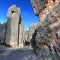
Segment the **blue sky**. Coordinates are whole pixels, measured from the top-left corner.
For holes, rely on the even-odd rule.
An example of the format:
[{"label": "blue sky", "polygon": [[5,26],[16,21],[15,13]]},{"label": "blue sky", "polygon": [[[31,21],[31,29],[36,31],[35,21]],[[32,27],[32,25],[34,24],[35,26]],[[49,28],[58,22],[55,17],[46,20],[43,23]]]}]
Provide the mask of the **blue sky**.
[{"label": "blue sky", "polygon": [[22,21],[26,28],[28,29],[31,23],[36,22],[38,22],[38,17],[34,15],[34,12],[32,6],[30,2],[30,0],[0,0],[0,23],[3,23],[7,21],[6,16],[7,18],[7,14],[8,8],[12,5],[17,5],[15,6],[20,7],[21,11],[22,19]]}]

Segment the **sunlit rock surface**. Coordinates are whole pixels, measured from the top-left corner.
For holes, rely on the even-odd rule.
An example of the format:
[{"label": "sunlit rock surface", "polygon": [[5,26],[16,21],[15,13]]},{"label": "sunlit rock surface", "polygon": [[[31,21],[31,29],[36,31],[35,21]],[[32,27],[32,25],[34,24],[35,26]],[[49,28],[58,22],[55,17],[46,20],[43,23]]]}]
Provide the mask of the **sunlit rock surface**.
[{"label": "sunlit rock surface", "polygon": [[28,39],[28,32],[25,28],[22,22],[20,25],[19,39],[19,48],[22,48],[26,45],[24,44]]},{"label": "sunlit rock surface", "polygon": [[46,2],[47,4],[47,0],[31,0],[31,3],[34,10],[34,12],[36,15],[40,15],[39,14],[45,7]]},{"label": "sunlit rock surface", "polygon": [[[12,11],[13,15],[10,14],[9,12],[8,17],[9,20],[7,22],[8,26],[7,24],[8,29],[7,29],[8,31],[6,33],[8,32],[9,34],[5,37],[9,36],[8,38],[13,37],[14,35],[14,39],[9,40],[9,39],[7,40],[7,44],[11,42],[9,41],[13,41],[10,43],[13,44],[14,41],[14,45],[12,45],[10,45],[14,47],[15,48],[14,49],[10,48],[12,49],[8,48],[10,49],[2,48],[1,46],[0,53],[0,59],[3,60],[13,60],[11,59],[16,60],[60,60],[60,0],[31,0],[32,6],[34,10],[34,13],[38,16],[39,20],[37,26],[35,25],[37,24],[34,24],[30,26],[30,30],[29,31],[25,30],[24,26],[21,22],[21,18],[19,22],[19,18],[17,16],[17,21],[15,21],[16,17],[15,16],[15,11],[14,13],[15,9],[13,9],[14,11]],[[32,49],[24,46],[28,46],[27,44],[29,43],[27,42],[28,40],[31,44],[31,38],[32,40],[32,41],[34,49]],[[18,48],[19,49],[15,49],[16,47],[20,47],[20,49]],[[11,20],[11,19],[12,18],[12,23],[10,20]],[[19,13],[19,15],[17,14],[19,17],[20,15]],[[12,17],[12,16],[15,17],[13,18]],[[26,48],[21,48],[23,47],[24,47]],[[11,34],[13,35],[8,35]],[[10,16],[11,18],[9,18]],[[14,20],[14,24],[13,22]],[[12,27],[12,31],[11,29]],[[16,38],[17,36],[17,40]],[[17,22],[19,23],[16,23]]]},{"label": "sunlit rock surface", "polygon": [[[38,26],[37,26],[38,28],[37,27],[36,38],[35,38],[35,50],[36,50],[36,54],[39,55],[39,51],[41,51],[42,52],[42,50],[41,49],[44,49],[45,50],[46,49],[46,50],[49,49],[49,51],[47,51],[47,53],[43,52],[42,55],[40,55],[44,57],[45,60],[44,53],[45,53],[45,55],[48,54],[49,51],[51,52],[49,53],[50,56],[50,53],[53,55],[55,55],[55,56],[58,55],[58,57],[60,58],[60,49],[59,46],[60,46],[60,40],[59,40],[60,38],[59,37],[60,37],[60,0],[31,0],[32,1],[32,6],[34,10],[35,15],[38,12],[38,18],[39,18],[39,21],[38,21]],[[55,60],[59,60],[59,59],[56,59],[57,57],[54,57],[54,59],[50,59],[50,60],[54,60],[55,59]],[[44,3],[45,1],[47,1],[44,5],[42,4],[41,3]],[[36,5],[38,5],[39,8],[38,9]],[[46,45],[48,48],[45,48]],[[37,1],[40,1],[40,2],[37,2]],[[40,6],[42,6],[41,8]],[[40,3],[40,6],[39,6]],[[44,8],[44,7],[46,7]],[[39,9],[40,8],[40,10]],[[38,11],[36,12],[36,11]],[[41,11],[39,12],[39,11]],[[49,58],[47,57],[49,59]],[[43,2],[42,1],[43,1]],[[51,56],[52,57],[52,56]]]},{"label": "sunlit rock surface", "polygon": [[19,47],[18,46],[18,41],[19,29],[19,24],[21,20],[19,19],[21,18],[20,13],[20,8],[17,8],[16,5],[12,5],[8,10],[7,17],[7,24],[6,37],[5,43],[8,45],[10,45],[15,48]]}]

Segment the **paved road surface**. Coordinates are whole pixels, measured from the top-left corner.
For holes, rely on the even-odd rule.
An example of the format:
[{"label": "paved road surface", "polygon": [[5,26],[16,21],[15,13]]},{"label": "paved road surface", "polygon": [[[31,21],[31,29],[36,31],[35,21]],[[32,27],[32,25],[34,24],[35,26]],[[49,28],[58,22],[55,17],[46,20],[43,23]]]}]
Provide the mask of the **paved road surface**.
[{"label": "paved road surface", "polygon": [[51,59],[49,56],[48,59],[43,59],[43,55],[42,57],[38,56],[36,56],[33,50],[33,49],[26,48],[20,49],[9,49],[1,48],[0,51],[0,60],[43,60],[41,59],[45,60],[59,60],[57,57],[57,59],[54,57],[56,59]]},{"label": "paved road surface", "polygon": [[27,48],[21,49],[2,49],[4,48],[0,49],[0,60],[37,60],[37,58],[34,52],[33,53],[33,49],[25,49]]}]

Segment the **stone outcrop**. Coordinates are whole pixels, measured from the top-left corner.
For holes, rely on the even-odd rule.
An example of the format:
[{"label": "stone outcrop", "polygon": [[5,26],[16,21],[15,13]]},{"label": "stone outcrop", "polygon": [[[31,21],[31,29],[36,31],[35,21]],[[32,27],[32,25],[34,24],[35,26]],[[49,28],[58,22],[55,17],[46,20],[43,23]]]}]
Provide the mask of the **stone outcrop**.
[{"label": "stone outcrop", "polygon": [[24,28],[23,35],[23,42],[24,46],[28,46],[29,45],[28,36],[28,31],[25,29]]},{"label": "stone outcrop", "polygon": [[[60,0],[31,0],[32,5],[34,10],[34,13],[38,15],[39,19],[38,26],[36,34],[35,41],[36,53],[38,54],[40,50],[40,53],[41,51],[40,56],[43,56],[44,59],[43,60],[46,58],[46,59],[50,59],[48,57],[52,58],[51,59],[51,60],[55,59],[56,60],[60,60],[59,55],[60,57],[60,51],[59,53],[60,49],[59,47],[60,45],[60,37],[59,39],[60,35]],[[45,51],[46,48],[46,53]],[[47,53],[50,52],[49,54]],[[39,1],[41,2],[38,2]]]},{"label": "stone outcrop", "polygon": [[4,24],[0,24],[0,43],[4,43],[5,41],[5,35],[6,27],[6,23],[2,23]]},{"label": "stone outcrop", "polygon": [[36,23],[32,23],[30,26],[29,31],[25,29],[24,24],[22,22],[21,15],[20,8],[17,8],[16,5],[11,5],[13,6],[9,7],[7,15],[7,22],[3,24],[0,24],[0,40],[1,42],[7,44],[5,45],[9,45],[13,48],[22,48],[26,46],[32,47],[31,46],[31,42],[33,39],[33,35],[37,27],[37,24]]},{"label": "stone outcrop", "polygon": [[18,47],[19,37],[18,39],[19,35],[19,28],[20,26],[19,25],[21,21],[21,19],[20,12],[21,14],[20,9],[21,8],[17,8],[16,5],[12,5],[8,10],[7,17],[7,25],[6,34],[6,38],[5,42],[7,45],[11,45],[12,47],[17,48]]},{"label": "stone outcrop", "polygon": [[29,28],[29,31],[28,38],[29,36],[28,40],[30,43],[31,48],[33,43],[31,42],[33,41],[35,36],[34,37],[35,33],[34,35],[36,28],[37,30],[37,23],[32,23]]},{"label": "stone outcrop", "polygon": [[24,46],[24,44],[28,37],[28,35],[27,31],[24,26],[22,22],[21,15],[20,8],[17,8],[16,5],[13,5],[8,9],[7,18],[6,31],[5,39],[5,43],[8,45],[12,46],[14,48],[23,48]]},{"label": "stone outcrop", "polygon": [[32,47],[32,43],[31,43],[33,39],[33,35],[37,27],[37,23],[32,23],[30,26],[29,30],[26,30],[23,24],[23,23],[20,24],[19,37],[19,48],[22,48],[26,46],[31,47]]},{"label": "stone outcrop", "polygon": [[31,0],[31,3],[33,7],[34,11],[35,14],[38,15],[39,15],[39,14],[45,7],[46,2],[47,4],[47,0]]},{"label": "stone outcrop", "polygon": [[23,48],[24,46],[25,41],[26,42],[28,37],[28,33],[23,24],[22,22],[20,25],[19,39],[19,48]]},{"label": "stone outcrop", "polygon": [[22,48],[23,46],[23,39],[22,41],[23,37],[23,34],[24,26],[22,22],[20,25],[20,26],[19,30],[20,28],[19,33],[19,47]]},{"label": "stone outcrop", "polygon": [[[24,48],[22,47],[27,46],[26,40],[27,42],[28,40],[28,32],[25,28],[22,22],[21,15],[20,8],[17,8],[16,5],[12,5],[8,10],[7,17],[6,27],[5,36],[5,42],[3,43],[7,43],[5,44],[12,46],[12,48]],[[2,36],[2,35],[1,34],[1,36]]]},{"label": "stone outcrop", "polygon": [[20,30],[19,34],[20,32],[19,37],[19,47],[21,48],[26,46],[31,47],[32,47],[32,43],[31,43],[33,40],[33,34],[34,34],[37,27],[37,23],[32,23],[29,28],[29,30],[26,30],[23,24],[20,24]]}]

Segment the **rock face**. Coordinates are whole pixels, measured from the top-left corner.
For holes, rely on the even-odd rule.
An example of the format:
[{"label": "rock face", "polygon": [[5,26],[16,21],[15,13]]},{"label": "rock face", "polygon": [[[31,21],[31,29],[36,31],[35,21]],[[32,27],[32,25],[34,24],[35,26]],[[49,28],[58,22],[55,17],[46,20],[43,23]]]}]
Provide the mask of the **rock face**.
[{"label": "rock face", "polygon": [[24,44],[28,37],[28,33],[23,24],[22,22],[20,25],[19,39],[19,48],[23,48],[24,46]]},{"label": "rock face", "polygon": [[4,43],[5,41],[5,35],[6,27],[6,23],[2,23],[4,24],[0,24],[0,43]]},{"label": "rock face", "polygon": [[37,23],[32,23],[29,28],[29,33],[28,37],[29,36],[28,40],[30,43],[32,47],[32,42],[34,38],[34,34],[36,29],[37,29]]},{"label": "rock face", "polygon": [[22,48],[23,46],[23,39],[22,41],[23,37],[23,34],[24,26],[22,22],[20,25],[20,26],[19,30],[20,28],[19,33],[19,47]]},{"label": "rock face", "polygon": [[23,36],[23,42],[24,46],[29,46],[28,36],[28,32],[25,28],[24,30],[23,33],[24,31]]},{"label": "rock face", "polygon": [[19,37],[19,45],[20,49],[22,47],[29,46],[27,47],[32,47],[32,44],[31,43],[33,39],[33,35],[37,27],[37,23],[32,23],[29,28],[29,30],[26,30],[23,24],[20,25],[20,30],[19,34],[20,32]]},{"label": "rock face", "polygon": [[33,34],[34,34],[36,27],[37,29],[37,24],[35,23],[31,24],[30,29],[29,27],[29,31],[25,29],[25,28],[22,22],[20,9],[15,6],[17,5],[13,5],[8,9],[7,18],[7,22],[1,25],[0,23],[0,42],[5,43],[7,45],[9,45],[13,48],[22,48],[26,46],[31,46],[31,41],[33,40],[32,37],[33,39]]},{"label": "rock face", "polygon": [[[47,48],[45,48],[47,46],[49,50],[47,51],[47,53],[45,52],[42,53],[41,56],[44,56],[44,53],[46,57],[47,57],[46,54],[48,54],[48,56],[50,56],[50,53],[54,56],[51,56],[51,60],[55,59],[55,60],[60,60],[60,58],[57,58],[57,56],[59,57],[60,56],[60,49],[59,46],[60,46],[60,40],[59,40],[60,39],[59,37],[60,37],[60,0],[31,0],[32,3],[32,5],[34,9],[34,13],[37,14],[39,18],[39,22],[38,22],[38,28],[37,28],[36,37],[35,37],[36,54],[38,54],[39,53],[39,51],[42,52],[42,50],[41,49],[43,49],[43,51],[44,51],[44,49],[46,49],[47,50]],[[39,8],[38,9],[36,5],[38,5]],[[51,52],[48,54],[49,51]],[[37,2],[37,1],[40,1],[40,2]],[[46,3],[43,5],[43,3]],[[40,6],[42,6],[41,8]],[[45,59],[45,57],[43,57]],[[48,58],[46,58],[47,60]],[[39,11],[41,11],[39,12]],[[56,55],[58,55],[56,56]],[[43,2],[42,2],[43,1]],[[46,2],[47,1],[47,2]],[[42,4],[41,4],[42,3]],[[40,4],[40,5],[39,5]],[[39,10],[40,9],[40,10]],[[38,13],[37,12],[38,12]]]},{"label": "rock face", "polygon": [[19,37],[18,39],[19,36],[19,28],[20,26],[19,25],[21,21],[20,18],[21,20],[20,12],[20,8],[18,8],[14,5],[13,5],[8,9],[7,20],[7,25],[6,34],[6,38],[5,42],[7,45],[11,45],[13,47],[17,48],[18,46]]},{"label": "rock face", "polygon": [[39,14],[45,7],[46,2],[47,4],[47,0],[31,0],[31,3],[33,7],[34,11],[35,14],[38,15],[39,15]]}]

